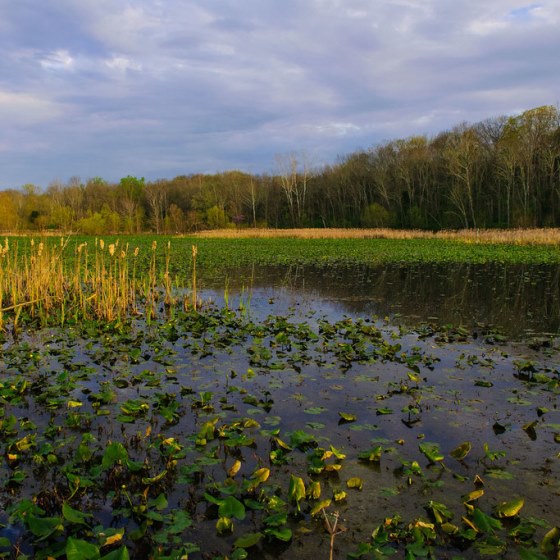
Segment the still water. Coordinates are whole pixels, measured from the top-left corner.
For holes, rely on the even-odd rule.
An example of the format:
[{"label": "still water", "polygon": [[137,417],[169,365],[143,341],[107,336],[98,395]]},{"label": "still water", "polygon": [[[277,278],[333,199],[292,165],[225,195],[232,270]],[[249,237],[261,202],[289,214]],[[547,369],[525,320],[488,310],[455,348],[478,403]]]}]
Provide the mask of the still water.
[{"label": "still water", "polygon": [[318,305],[326,303],[343,313],[375,316],[410,326],[426,322],[441,325],[463,326],[469,329],[483,326],[494,329],[511,339],[525,339],[537,336],[557,336],[560,331],[560,267],[523,265],[417,264],[407,265],[391,264],[372,267],[320,268],[304,266],[280,267],[257,267],[250,269],[231,268],[223,275],[203,280],[203,286],[214,289],[218,294],[226,288],[233,295],[244,293],[246,298],[256,295],[289,299],[290,294],[300,300],[311,299]]}]

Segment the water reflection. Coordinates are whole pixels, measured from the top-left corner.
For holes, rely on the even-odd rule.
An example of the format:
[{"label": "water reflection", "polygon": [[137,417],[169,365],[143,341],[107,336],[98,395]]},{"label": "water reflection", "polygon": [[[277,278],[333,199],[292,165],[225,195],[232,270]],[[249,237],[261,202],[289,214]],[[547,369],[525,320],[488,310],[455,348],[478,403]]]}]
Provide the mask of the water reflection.
[{"label": "water reflection", "polygon": [[[306,266],[278,267],[255,267],[248,269],[230,268],[227,272],[227,283],[232,293],[253,288],[291,290],[303,297],[311,297],[341,306],[345,313],[397,317],[399,322],[412,325],[427,321],[443,324],[463,325],[470,328],[478,324],[488,325],[499,329],[509,337],[522,338],[539,335],[557,335],[560,331],[560,266],[505,265],[493,264],[482,265],[462,264],[447,265],[425,264],[401,265],[393,264],[384,266],[321,268]],[[226,276],[204,279],[205,286],[222,289],[226,281]]]}]

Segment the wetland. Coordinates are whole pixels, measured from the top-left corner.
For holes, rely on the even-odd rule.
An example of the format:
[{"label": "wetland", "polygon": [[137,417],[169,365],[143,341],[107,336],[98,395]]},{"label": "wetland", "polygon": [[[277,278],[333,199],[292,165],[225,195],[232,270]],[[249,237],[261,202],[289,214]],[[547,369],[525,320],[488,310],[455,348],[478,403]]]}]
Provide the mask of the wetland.
[{"label": "wetland", "polygon": [[[27,283],[11,284],[16,259],[3,261],[3,325],[0,384],[0,556],[7,558],[190,558],[194,559],[381,558],[557,558],[560,535],[560,447],[559,268],[557,247],[482,247],[437,242],[380,244],[378,240],[302,241],[171,239],[122,239],[116,240],[72,239],[48,255],[49,271],[35,282],[47,282],[55,303],[46,305],[47,295],[24,295]],[[38,267],[41,254],[26,240],[19,240],[18,263]],[[62,291],[51,285],[61,276]]]}]

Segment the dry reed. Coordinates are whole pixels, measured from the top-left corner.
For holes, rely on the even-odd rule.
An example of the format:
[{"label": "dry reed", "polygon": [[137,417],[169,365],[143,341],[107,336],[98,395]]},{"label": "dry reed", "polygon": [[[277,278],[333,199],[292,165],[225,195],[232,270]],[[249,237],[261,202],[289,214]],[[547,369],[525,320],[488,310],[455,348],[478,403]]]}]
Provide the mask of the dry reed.
[{"label": "dry reed", "polygon": [[422,230],[400,230],[385,228],[369,229],[317,228],[301,229],[233,229],[211,230],[195,233],[195,237],[210,238],[283,238],[336,239],[340,238],[349,239],[419,239],[444,239],[461,241],[467,243],[498,243],[518,245],[543,244],[560,244],[560,228],[486,229],[475,230],[471,229],[453,231],[449,230],[434,232]]},{"label": "dry reed", "polygon": [[[77,321],[88,318],[109,322],[142,314],[138,303],[143,302],[146,319],[150,322],[156,311],[156,304],[162,291],[165,306],[168,310],[174,302],[172,295],[174,287],[169,274],[170,246],[168,242],[165,257],[165,268],[161,290],[158,283],[156,260],[157,241],[153,241],[148,272],[138,279],[137,267],[138,247],[130,252],[128,244],[121,246],[120,240],[107,245],[103,239],[96,239],[93,248],[85,242],[76,246],[74,259],[65,259],[64,254],[68,249],[68,239],[61,239],[60,244],[30,239],[28,249],[20,255],[17,241],[10,244],[7,237],[0,249],[0,330],[4,329],[8,320],[15,334],[22,313],[40,325],[58,324],[63,325],[70,319]],[[196,268],[193,266],[193,305],[196,305]],[[193,247],[193,264],[196,258],[196,253]]]}]

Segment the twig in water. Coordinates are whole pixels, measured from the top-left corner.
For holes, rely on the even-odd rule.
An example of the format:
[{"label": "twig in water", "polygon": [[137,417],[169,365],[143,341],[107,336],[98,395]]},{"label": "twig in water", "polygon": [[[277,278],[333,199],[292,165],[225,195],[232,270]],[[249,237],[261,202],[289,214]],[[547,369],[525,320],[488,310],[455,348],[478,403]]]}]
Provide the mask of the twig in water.
[{"label": "twig in water", "polygon": [[336,536],[346,531],[346,528],[343,526],[338,526],[339,516],[339,512],[337,511],[328,514],[323,507],[323,514],[324,518],[325,526],[330,536],[330,549],[329,560],[333,560],[334,548],[334,541]]}]

